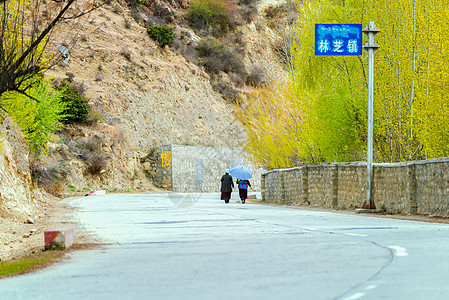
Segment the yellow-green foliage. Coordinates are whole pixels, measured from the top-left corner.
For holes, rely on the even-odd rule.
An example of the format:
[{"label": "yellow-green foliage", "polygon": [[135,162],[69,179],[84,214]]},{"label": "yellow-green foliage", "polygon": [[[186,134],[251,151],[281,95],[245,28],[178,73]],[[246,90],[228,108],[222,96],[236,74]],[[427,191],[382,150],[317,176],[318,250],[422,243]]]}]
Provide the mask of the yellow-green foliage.
[{"label": "yellow-green foliage", "polygon": [[449,10],[447,4],[442,0],[434,1],[402,0],[391,2],[383,0],[376,3],[377,9],[371,13],[371,17],[382,31],[376,38],[382,47],[376,54],[376,65],[375,78],[376,82],[375,97],[375,110],[379,124],[377,135],[380,141],[376,144],[379,160],[390,161],[400,161],[421,158],[431,158],[449,155],[449,96],[446,91],[449,78],[447,60],[449,56],[449,42],[446,37],[449,29]]},{"label": "yellow-green foliage", "polygon": [[35,84],[29,89],[29,94],[32,98],[26,96],[15,92],[4,93],[0,98],[1,104],[19,127],[23,133],[30,148],[30,153],[35,157],[47,153],[47,142],[51,141],[54,136],[54,132],[64,127],[61,122],[65,117],[62,113],[65,107],[61,100],[61,93],[53,90],[47,82],[43,81],[33,83]]},{"label": "yellow-green foliage", "polygon": [[[300,131],[302,119],[296,100],[285,88],[289,86],[286,82],[278,82],[267,86],[263,89],[255,90],[250,97],[251,101],[246,102],[241,104],[238,114],[239,118],[243,121],[248,132],[247,147],[248,152],[256,158],[257,162],[270,168],[285,167],[290,166],[292,162],[297,162],[298,153],[303,145],[300,142],[302,135]],[[308,148],[303,150],[307,152]]]},{"label": "yellow-green foliage", "polygon": [[[40,5],[39,1],[19,0],[8,0],[0,5],[0,31],[2,35],[0,42],[2,49],[2,55],[0,63],[4,67],[9,67],[19,59],[36,39],[38,30],[42,29],[36,25],[35,30],[31,30],[30,26],[34,23],[38,23],[37,19],[39,14]],[[46,66],[52,57],[47,53],[48,43],[47,35],[30,53],[19,67],[25,69],[35,65]],[[34,76],[28,76],[25,78],[19,78],[19,80],[28,80]]]},{"label": "yellow-green foliage", "polygon": [[[277,93],[262,103],[259,94],[249,99],[244,116],[249,119],[248,112],[253,113],[251,121],[247,126],[250,134],[248,150],[256,155],[259,160],[271,168],[326,161],[344,161],[365,160],[367,127],[367,54],[357,57],[314,56],[314,27],[316,23],[362,23],[365,27],[371,20],[382,30],[375,38],[381,47],[375,54],[374,129],[374,149],[375,161],[390,162],[449,156],[449,95],[446,91],[449,80],[449,40],[445,37],[449,31],[449,7],[440,0],[419,1],[415,0],[361,0],[334,1],[330,0],[305,0],[298,3],[300,17],[296,25],[296,43],[293,47],[293,63],[295,70],[292,84],[285,83],[277,88]],[[284,110],[294,106],[294,118],[300,120],[292,129],[292,123]],[[279,131],[292,131],[292,135],[279,135]],[[265,110],[266,102],[270,102],[270,108]],[[287,105],[282,99],[291,98]],[[254,123],[261,127],[256,132]],[[269,87],[261,94],[271,91]],[[273,143],[260,143],[269,140]],[[272,119],[276,122],[266,122]]]}]

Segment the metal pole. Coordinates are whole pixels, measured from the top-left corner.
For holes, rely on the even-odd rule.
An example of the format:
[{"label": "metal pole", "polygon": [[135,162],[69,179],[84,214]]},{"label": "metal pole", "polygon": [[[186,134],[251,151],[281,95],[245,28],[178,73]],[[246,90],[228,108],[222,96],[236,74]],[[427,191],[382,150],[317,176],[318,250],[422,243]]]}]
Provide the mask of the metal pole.
[{"label": "metal pole", "polygon": [[367,198],[365,203],[364,208],[371,209],[375,208],[374,200],[373,202],[372,197],[373,168],[373,102],[374,80],[374,52],[380,47],[374,42],[374,37],[379,31],[375,26],[374,22],[369,22],[368,28],[363,29],[364,33],[368,34],[368,42],[364,47],[368,52],[369,57],[368,68],[368,129],[367,152],[367,171],[368,175],[367,182]]}]

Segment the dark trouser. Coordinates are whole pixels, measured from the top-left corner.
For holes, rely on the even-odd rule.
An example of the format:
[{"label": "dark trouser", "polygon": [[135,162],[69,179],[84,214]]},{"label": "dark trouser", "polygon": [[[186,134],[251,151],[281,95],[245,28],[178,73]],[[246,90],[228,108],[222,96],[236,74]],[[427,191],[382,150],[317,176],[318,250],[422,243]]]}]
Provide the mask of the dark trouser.
[{"label": "dark trouser", "polygon": [[221,192],[221,200],[223,200],[226,202],[224,203],[229,203],[229,201],[231,197],[231,192]]},{"label": "dark trouser", "polygon": [[241,200],[246,200],[247,198],[247,189],[239,189],[239,195]]}]

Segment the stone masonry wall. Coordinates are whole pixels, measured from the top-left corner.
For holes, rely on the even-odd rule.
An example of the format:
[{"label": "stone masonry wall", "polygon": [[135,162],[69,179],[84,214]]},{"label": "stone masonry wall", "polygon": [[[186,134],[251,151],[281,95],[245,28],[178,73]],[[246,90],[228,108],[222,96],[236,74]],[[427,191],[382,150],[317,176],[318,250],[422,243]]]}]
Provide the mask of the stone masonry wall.
[{"label": "stone masonry wall", "polygon": [[[252,163],[248,158],[243,148],[225,148],[194,146],[172,145],[166,145],[161,147],[160,161],[158,164],[157,184],[162,186],[163,181],[167,183],[162,187],[178,192],[220,192],[221,181],[220,180],[225,170],[237,165],[243,165],[249,168],[253,173],[253,177],[250,181],[254,191],[260,191],[260,180],[263,169],[255,168]],[[234,191],[238,191],[235,186]]]},{"label": "stone masonry wall", "polygon": [[422,162],[418,162],[415,164],[416,184],[416,203],[417,213],[424,214],[428,214],[445,217],[449,217],[449,162],[446,160],[433,160],[426,163]]},{"label": "stone masonry wall", "polygon": [[[263,201],[280,204],[301,205],[307,205],[324,208],[345,209],[361,208],[366,199],[367,173],[366,163],[358,162],[356,163],[333,163],[303,166],[296,168],[270,171],[262,174],[261,187]],[[435,160],[388,164],[374,164],[373,181],[373,199],[377,207],[383,209],[392,214],[426,214],[445,217],[449,216],[449,157]]]}]

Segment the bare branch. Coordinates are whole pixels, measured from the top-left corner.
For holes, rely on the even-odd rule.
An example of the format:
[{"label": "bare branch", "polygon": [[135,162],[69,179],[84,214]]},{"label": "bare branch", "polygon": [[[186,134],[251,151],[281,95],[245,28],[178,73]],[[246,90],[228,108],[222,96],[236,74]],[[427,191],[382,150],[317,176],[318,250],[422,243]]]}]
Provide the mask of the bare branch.
[{"label": "bare branch", "polygon": [[28,56],[40,43],[60,20],[64,14],[73,3],[76,0],[69,0],[63,9],[59,12],[58,16],[54,19],[40,35],[30,46],[22,55],[16,62],[13,66],[11,71],[15,72],[20,65],[21,65]]},{"label": "bare branch", "polygon": [[97,9],[105,5],[106,4],[105,2],[101,4],[96,6],[85,12],[83,12],[80,14],[70,17],[63,17],[60,19],[65,21],[67,20],[71,20],[76,19],[88,14]]}]

